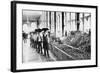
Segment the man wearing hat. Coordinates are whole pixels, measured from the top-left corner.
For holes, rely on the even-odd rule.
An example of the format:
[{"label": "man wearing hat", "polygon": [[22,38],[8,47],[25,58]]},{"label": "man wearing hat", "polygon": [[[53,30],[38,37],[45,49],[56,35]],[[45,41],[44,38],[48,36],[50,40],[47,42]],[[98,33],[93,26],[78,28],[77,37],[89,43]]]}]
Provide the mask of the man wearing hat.
[{"label": "man wearing hat", "polygon": [[36,29],[37,35],[37,40],[36,41],[37,45],[36,43],[37,47],[37,52],[42,54],[42,46],[41,42],[42,44],[42,39],[40,35],[40,32],[43,30],[39,29]]},{"label": "man wearing hat", "polygon": [[37,41],[38,49],[38,53],[41,53],[42,55],[42,39],[40,35],[40,32],[36,33],[38,34],[37,37]]},{"label": "man wearing hat", "polygon": [[48,40],[47,35],[45,30],[44,29],[43,36],[43,45],[44,51],[44,55],[49,57],[49,54],[48,49],[49,51]]}]

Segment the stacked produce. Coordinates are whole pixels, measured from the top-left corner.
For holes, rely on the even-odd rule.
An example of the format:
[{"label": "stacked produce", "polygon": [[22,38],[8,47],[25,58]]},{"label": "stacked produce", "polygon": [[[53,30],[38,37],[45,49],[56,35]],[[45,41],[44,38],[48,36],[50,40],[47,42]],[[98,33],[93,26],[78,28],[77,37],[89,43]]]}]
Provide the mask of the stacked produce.
[{"label": "stacked produce", "polygon": [[73,33],[72,31],[68,37],[65,37],[67,38],[61,41],[65,44],[66,44],[70,45],[76,48],[78,48],[82,51],[90,53],[91,51],[91,37],[90,33],[83,33],[79,31],[73,31]]},{"label": "stacked produce", "polygon": [[[84,59],[83,60],[92,58],[91,57],[91,34],[89,33],[85,33],[78,31],[72,31],[67,37],[60,41],[63,43],[60,44],[56,42],[53,43],[53,45],[57,47],[69,55],[73,57],[70,57],[66,55],[60,51],[55,48],[53,50],[54,55],[59,59],[57,60],[80,60]],[[66,46],[69,45],[73,47]],[[77,48],[79,49],[76,49]]]}]

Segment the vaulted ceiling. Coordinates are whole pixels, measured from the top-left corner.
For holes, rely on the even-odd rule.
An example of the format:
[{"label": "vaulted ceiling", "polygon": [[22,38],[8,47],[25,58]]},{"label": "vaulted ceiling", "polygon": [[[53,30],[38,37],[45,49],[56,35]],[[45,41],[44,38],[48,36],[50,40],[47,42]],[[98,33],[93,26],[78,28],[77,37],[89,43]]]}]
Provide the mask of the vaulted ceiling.
[{"label": "vaulted ceiling", "polygon": [[38,20],[42,14],[42,11],[27,11],[29,10],[25,11],[27,10],[23,11],[23,15],[22,18],[23,22],[26,22],[27,20],[31,22],[34,22]]}]

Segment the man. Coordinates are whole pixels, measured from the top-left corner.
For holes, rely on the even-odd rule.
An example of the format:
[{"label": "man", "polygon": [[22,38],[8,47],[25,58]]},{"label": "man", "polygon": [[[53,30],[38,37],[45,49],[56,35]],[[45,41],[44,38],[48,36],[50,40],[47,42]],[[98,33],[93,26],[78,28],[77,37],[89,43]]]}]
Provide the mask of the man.
[{"label": "man", "polygon": [[27,36],[28,36],[24,31],[23,34],[23,39],[25,44],[27,41]]},{"label": "man", "polygon": [[41,53],[42,55],[42,39],[40,35],[40,33],[38,33],[37,41],[38,45],[38,53]]},{"label": "man", "polygon": [[48,56],[49,58],[49,51],[48,53],[49,48],[48,44],[49,46],[48,41],[47,35],[45,30],[44,32],[43,35],[43,44],[44,52],[44,56]]}]

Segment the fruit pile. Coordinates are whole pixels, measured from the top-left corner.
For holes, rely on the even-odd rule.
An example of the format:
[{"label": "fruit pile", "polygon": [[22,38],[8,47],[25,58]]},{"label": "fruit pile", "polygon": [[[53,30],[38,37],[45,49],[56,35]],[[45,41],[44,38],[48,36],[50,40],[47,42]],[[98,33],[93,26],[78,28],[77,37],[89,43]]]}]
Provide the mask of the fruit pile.
[{"label": "fruit pile", "polygon": [[84,52],[90,53],[91,51],[91,36],[90,32],[88,33],[83,33],[79,31],[72,31],[66,38],[61,41],[65,44],[66,44],[70,45],[76,48],[78,48]]}]

